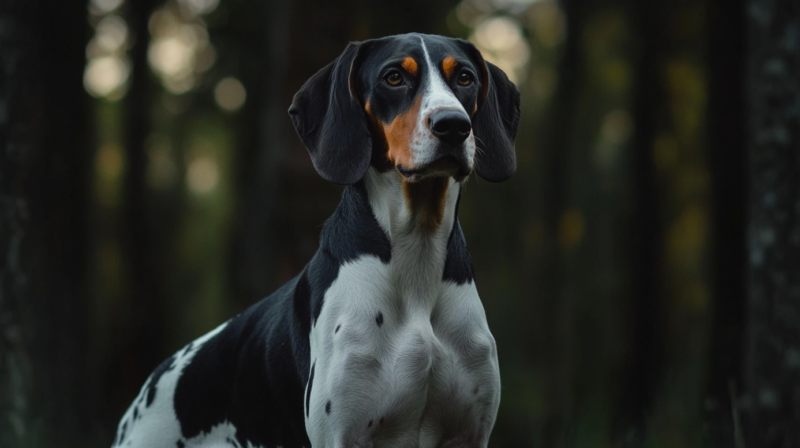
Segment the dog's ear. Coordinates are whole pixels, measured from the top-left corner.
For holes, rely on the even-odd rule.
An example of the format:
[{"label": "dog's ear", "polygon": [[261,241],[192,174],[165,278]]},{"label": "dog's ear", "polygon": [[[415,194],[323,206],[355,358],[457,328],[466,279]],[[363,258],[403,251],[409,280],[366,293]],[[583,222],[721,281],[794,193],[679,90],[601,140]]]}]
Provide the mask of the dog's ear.
[{"label": "dog's ear", "polygon": [[315,169],[326,180],[343,185],[353,184],[363,177],[369,166],[371,154],[372,140],[368,124],[355,90],[355,78],[359,64],[359,57],[364,49],[364,43],[351,43],[338,58],[311,77],[294,96],[289,112],[298,135],[309,152]]},{"label": "dog's ear", "polygon": [[491,63],[485,62],[477,49],[470,45],[473,56],[477,61],[481,75],[482,90],[477,111],[472,118],[472,124],[477,146],[475,166],[476,173],[489,182],[502,182],[511,177],[516,169],[516,159],[514,143],[520,120],[520,93],[503,71]]}]

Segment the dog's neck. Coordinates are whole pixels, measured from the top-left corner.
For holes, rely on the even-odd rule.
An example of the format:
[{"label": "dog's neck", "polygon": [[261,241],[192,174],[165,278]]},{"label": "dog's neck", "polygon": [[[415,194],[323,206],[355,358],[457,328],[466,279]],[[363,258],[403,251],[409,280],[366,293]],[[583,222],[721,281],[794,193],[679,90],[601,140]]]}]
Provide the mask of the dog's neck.
[{"label": "dog's neck", "polygon": [[405,182],[395,170],[380,172],[374,168],[370,168],[364,179],[370,206],[377,221],[389,238],[391,245],[391,263],[393,272],[400,288],[421,297],[429,295],[441,281],[447,254],[448,240],[457,218],[456,211],[461,184],[449,177],[431,178],[412,184]]}]

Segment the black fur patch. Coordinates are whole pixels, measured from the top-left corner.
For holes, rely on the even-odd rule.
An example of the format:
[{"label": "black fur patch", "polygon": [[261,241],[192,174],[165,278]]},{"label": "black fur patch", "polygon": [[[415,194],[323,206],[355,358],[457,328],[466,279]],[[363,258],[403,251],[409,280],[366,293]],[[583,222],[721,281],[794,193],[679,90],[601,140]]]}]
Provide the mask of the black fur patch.
[{"label": "black fur patch", "polygon": [[312,326],[321,312],[325,293],[338,275],[339,267],[364,255],[372,255],[380,259],[384,264],[388,264],[391,258],[391,244],[386,234],[380,226],[370,207],[363,180],[345,188],[339,205],[331,217],[327,220],[320,237],[320,248],[308,266],[307,273],[311,287]]},{"label": "black fur patch", "polygon": [[514,143],[520,120],[520,94],[517,88],[508,78],[504,72],[492,64],[486,62],[487,74],[490,84],[487,96],[473,117],[473,129],[477,145],[475,157],[476,161],[475,165],[477,174],[489,182],[503,182],[512,176],[516,168],[516,157]]},{"label": "black fur patch", "polygon": [[379,327],[382,326],[384,319],[383,314],[380,312],[379,311],[376,318],[376,322]]},{"label": "black fur patch", "polygon": [[[391,244],[370,210],[365,185],[361,181],[345,188],[339,206],[323,227],[320,248],[304,271],[294,279],[229,322],[225,328],[199,348],[179,379],[175,394],[175,407],[184,439],[188,439],[209,431],[216,425],[227,420],[237,428],[236,439],[239,444],[296,446],[309,445],[303,415],[303,402],[308,407],[313,379],[309,351],[309,332],[322,310],[325,293],[337,276],[341,265],[364,255],[372,255],[387,264],[391,256]],[[308,393],[303,395],[308,382]]]},{"label": "black fur patch", "polygon": [[[448,240],[446,257],[442,280],[452,282],[461,285],[474,280],[473,266],[459,222],[456,218],[456,220]],[[455,213],[457,217],[460,201],[460,195],[456,204]]]},{"label": "black fur patch", "polygon": [[[293,327],[297,327],[294,311],[294,296],[300,275],[229,322],[225,328],[201,346],[183,372],[175,390],[175,409],[184,439],[188,439],[207,432],[220,423],[228,421],[237,428],[235,439],[242,446],[252,445],[273,446],[300,446],[309,443],[303,423],[303,395],[306,373],[298,368],[290,335]],[[307,363],[307,351],[301,354]]]},{"label": "black fur patch", "polygon": [[331,402],[330,400],[326,402],[325,410],[326,414],[330,414],[331,412]]},{"label": "black fur patch", "polygon": [[350,89],[352,71],[358,72],[359,57],[363,43],[351,43],[338,58],[311,77],[295,95],[289,112],[298,135],[307,149],[315,168],[322,177],[332,182],[344,185],[350,185],[360,180],[368,169],[371,157],[371,136],[359,102]]}]

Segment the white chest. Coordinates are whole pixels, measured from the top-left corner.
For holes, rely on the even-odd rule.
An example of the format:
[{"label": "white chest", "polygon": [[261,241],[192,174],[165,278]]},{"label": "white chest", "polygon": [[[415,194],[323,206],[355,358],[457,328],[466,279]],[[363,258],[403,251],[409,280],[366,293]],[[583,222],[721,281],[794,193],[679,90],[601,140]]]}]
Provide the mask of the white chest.
[{"label": "white chest", "polygon": [[[310,334],[312,377],[306,393],[306,427],[313,447],[350,447],[354,446],[407,447],[468,446],[485,447],[499,404],[499,377],[495,343],[488,328],[483,308],[473,282],[459,285],[449,282],[408,282],[409,267],[390,263],[385,265],[373,256],[365,256],[341,267],[338,276],[326,293],[321,312]],[[425,287],[408,287],[414,284],[433,285]]]}]

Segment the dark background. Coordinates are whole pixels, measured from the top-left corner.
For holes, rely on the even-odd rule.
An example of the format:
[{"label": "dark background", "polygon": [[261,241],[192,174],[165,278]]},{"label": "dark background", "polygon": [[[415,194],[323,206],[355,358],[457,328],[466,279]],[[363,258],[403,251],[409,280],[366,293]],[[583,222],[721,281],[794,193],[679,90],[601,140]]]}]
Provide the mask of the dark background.
[{"label": "dark background", "polygon": [[468,38],[511,76],[522,92],[522,121],[517,141],[518,171],[506,184],[490,184],[474,176],[467,185],[459,214],[475,265],[478,285],[500,353],[503,396],[491,447],[796,447],[800,445],[800,11],[797,0],[410,0],[387,2],[360,0],[3,0],[0,7],[0,438],[1,447],[99,447],[111,445],[117,422],[152,369],[171,353],[247,307],[296,274],[314,253],[321,224],[337,203],[341,188],[319,179],[285,112],[299,86],[353,41],[412,31]]}]

